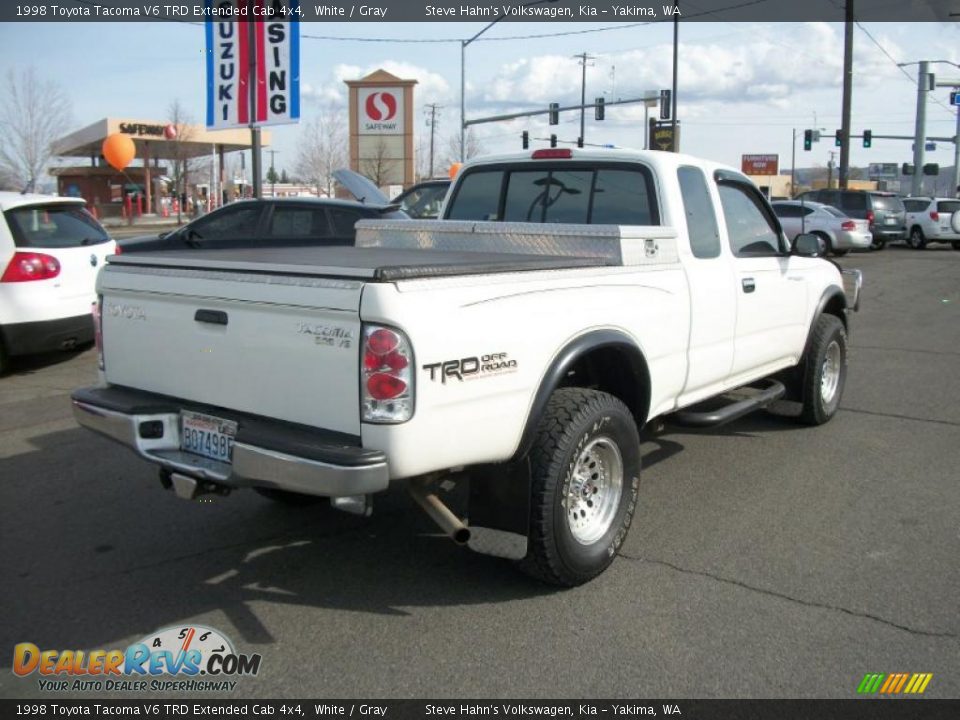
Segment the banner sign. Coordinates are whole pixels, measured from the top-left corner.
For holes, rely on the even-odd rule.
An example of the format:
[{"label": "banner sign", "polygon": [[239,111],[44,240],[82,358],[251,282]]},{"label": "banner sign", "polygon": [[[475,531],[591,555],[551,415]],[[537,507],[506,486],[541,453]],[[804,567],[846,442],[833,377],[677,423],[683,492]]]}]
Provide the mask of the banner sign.
[{"label": "banner sign", "polygon": [[[300,119],[299,0],[205,0],[209,14],[205,23],[207,88],[206,127],[216,129],[295,123]],[[253,77],[255,93],[253,112],[250,105],[251,54],[254,60]],[[245,17],[252,13],[255,21],[238,21],[235,17]]]},{"label": "banner sign", "polygon": [[742,156],[742,162],[741,169],[743,173],[749,175],[770,176],[779,174],[779,156],[775,154],[746,154]]}]

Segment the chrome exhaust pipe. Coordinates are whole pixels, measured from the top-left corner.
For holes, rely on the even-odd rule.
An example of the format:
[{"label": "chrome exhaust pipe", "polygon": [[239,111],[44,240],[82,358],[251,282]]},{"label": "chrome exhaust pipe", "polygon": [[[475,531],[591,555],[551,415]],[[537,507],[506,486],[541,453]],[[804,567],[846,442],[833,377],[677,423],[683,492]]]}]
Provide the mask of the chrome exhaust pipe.
[{"label": "chrome exhaust pipe", "polygon": [[465,545],[470,541],[471,531],[436,495],[428,490],[433,480],[428,479],[415,479],[408,482],[407,487],[409,493],[413,498],[446,535],[459,545]]}]

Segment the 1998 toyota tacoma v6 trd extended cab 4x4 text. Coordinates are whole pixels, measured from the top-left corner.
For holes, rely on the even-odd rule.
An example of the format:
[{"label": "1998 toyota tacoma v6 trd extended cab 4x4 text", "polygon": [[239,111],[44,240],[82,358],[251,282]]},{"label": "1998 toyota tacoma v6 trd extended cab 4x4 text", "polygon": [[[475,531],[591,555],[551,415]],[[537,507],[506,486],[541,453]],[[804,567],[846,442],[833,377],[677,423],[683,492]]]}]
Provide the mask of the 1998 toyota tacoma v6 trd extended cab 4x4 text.
[{"label": "1998 toyota tacoma v6 trd extended cab 4x4 text", "polygon": [[[687,156],[657,152],[550,149],[472,161],[458,175],[438,222],[361,221],[355,247],[173,252],[114,256],[99,276],[102,383],[72,394],[79,423],[127,445],[161,468],[161,480],[185,497],[249,486],[276,497],[327,496],[340,509],[369,513],[372,495],[400,481],[450,536],[477,551],[515,559],[525,571],[549,582],[571,586],[592,579],[612,562],[636,512],[640,471],[639,428],[661,417],[700,426],[725,422],[785,396],[802,402],[802,421],[823,424],[837,412],[846,374],[847,312],[856,308],[861,276],[820,258],[823,242],[807,234],[788,247],[775,215],[752,182],[734,170]],[[467,483],[464,512],[454,513],[436,492],[443,479]],[[705,409],[697,404],[746,386],[739,400]]]}]

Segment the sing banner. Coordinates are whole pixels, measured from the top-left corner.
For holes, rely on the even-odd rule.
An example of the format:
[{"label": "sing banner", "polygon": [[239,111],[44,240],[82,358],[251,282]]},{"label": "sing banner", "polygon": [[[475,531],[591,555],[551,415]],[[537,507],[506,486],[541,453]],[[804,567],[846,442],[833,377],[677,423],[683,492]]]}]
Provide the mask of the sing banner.
[{"label": "sing banner", "polygon": [[[211,129],[272,125],[298,122],[300,115],[299,0],[206,0],[206,53],[207,95],[206,126]],[[254,105],[251,113],[250,92],[251,71],[255,89]],[[251,68],[251,53],[255,62]]]}]

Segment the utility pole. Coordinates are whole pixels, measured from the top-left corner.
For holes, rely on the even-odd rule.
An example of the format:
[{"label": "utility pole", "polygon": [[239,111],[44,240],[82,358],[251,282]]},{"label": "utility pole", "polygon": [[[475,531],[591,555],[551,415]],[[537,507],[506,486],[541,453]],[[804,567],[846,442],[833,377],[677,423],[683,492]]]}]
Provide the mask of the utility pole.
[{"label": "utility pole", "polygon": [[588,64],[588,60],[593,60],[594,56],[589,55],[585,52],[572,57],[580,58],[580,63],[582,67],[581,100],[580,125],[579,145],[582,146],[585,141],[585,94],[586,72]]},{"label": "utility pole", "polygon": [[[252,179],[252,198],[262,198],[261,135],[260,127],[256,125],[257,91],[257,57],[256,34],[251,23],[247,31],[249,43],[248,51],[249,63],[248,83],[249,89],[249,126],[251,131]],[[256,7],[255,0],[248,0],[247,10],[252,18]]]},{"label": "utility pole", "polygon": [[827,185],[827,189],[832,188],[834,161],[835,151],[829,151],[830,158],[827,165],[828,171]]},{"label": "utility pole", "polygon": [[436,119],[437,111],[443,108],[442,106],[432,103],[425,106],[429,108],[430,116],[428,123],[431,129],[430,134],[429,174],[428,177],[430,178],[434,177],[434,147]]},{"label": "utility pole", "polygon": [[917,103],[914,142],[914,149],[913,158],[914,170],[911,187],[911,195],[917,196],[922,193],[923,170],[926,136],[926,96],[929,86],[929,65],[927,61],[922,61],[918,63],[917,94]]},{"label": "utility pole", "polygon": [[792,130],[792,148],[791,171],[791,192],[790,197],[793,198],[796,194],[796,164],[795,160],[796,156],[796,135],[797,131],[795,127]]},{"label": "utility pole", "polygon": [[[677,102],[678,68],[678,43],[679,13],[673,15],[673,56],[671,108],[671,129],[673,152],[679,152],[677,140]],[[679,10],[679,2],[674,2],[675,8]]]},{"label": "utility pole", "polygon": [[848,185],[851,121],[853,42],[854,12],[854,0],[846,0],[845,9],[845,27],[842,114],[841,128],[842,136],[841,140],[839,174],[839,188],[846,189]]},{"label": "utility pole", "polygon": [[268,151],[271,156],[270,174],[271,184],[271,195],[275,197],[275,193],[276,175],[274,164],[274,155],[280,151],[272,149]]}]

